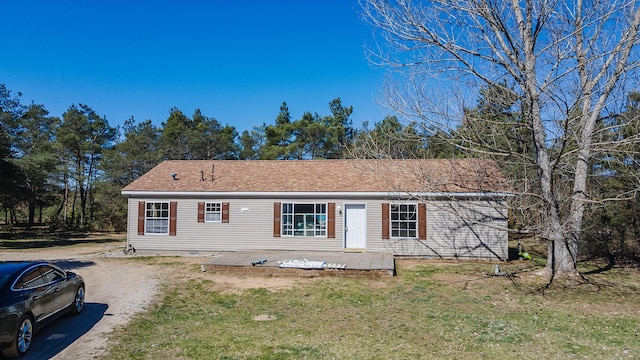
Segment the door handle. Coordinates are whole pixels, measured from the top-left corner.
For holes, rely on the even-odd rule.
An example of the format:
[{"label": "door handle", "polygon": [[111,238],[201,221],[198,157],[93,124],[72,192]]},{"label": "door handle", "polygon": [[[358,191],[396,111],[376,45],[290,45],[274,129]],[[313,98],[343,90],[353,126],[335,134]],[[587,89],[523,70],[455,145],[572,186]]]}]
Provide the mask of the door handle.
[{"label": "door handle", "polygon": [[55,288],[54,292],[55,291],[56,292],[60,292],[60,288]]}]

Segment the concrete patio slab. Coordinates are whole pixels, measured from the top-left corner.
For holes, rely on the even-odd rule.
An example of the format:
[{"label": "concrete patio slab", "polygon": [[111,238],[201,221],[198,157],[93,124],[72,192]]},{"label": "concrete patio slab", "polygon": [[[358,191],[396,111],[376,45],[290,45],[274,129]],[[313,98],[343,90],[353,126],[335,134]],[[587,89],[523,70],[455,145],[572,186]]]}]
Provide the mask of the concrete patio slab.
[{"label": "concrete patio slab", "polygon": [[[203,271],[259,273],[275,276],[303,276],[307,277],[320,276],[370,276],[374,277],[389,276],[395,276],[395,263],[393,254],[376,252],[339,252],[311,251],[280,251],[267,250],[261,251],[220,252],[208,256],[202,266]],[[280,268],[281,262],[288,260],[305,260],[326,263],[322,269]]]}]

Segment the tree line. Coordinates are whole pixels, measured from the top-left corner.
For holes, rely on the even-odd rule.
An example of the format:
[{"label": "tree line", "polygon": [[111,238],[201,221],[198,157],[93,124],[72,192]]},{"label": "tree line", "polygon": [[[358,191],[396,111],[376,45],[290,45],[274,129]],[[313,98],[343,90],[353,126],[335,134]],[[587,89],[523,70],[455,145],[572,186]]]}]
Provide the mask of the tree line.
[{"label": "tree line", "polygon": [[[132,116],[120,127],[113,127],[86,104],[72,105],[59,118],[51,115],[42,104],[21,104],[20,95],[0,86],[0,199],[4,212],[3,222],[8,225],[44,225],[51,230],[126,230],[126,199],[119,194],[121,189],[164,160],[247,159],[281,160],[359,158],[437,158],[490,157],[496,160],[516,191],[535,193],[537,171],[531,131],[526,125],[516,98],[511,96],[506,84],[482,87],[475,106],[463,109],[463,120],[451,131],[428,127],[422,123],[401,121],[396,116],[388,116],[370,126],[367,122],[356,128],[351,119],[353,107],[343,105],[339,97],[330,101],[328,115],[307,112],[299,119],[293,120],[285,101],[273,122],[242,131],[204,115],[197,108],[190,117],[177,108],[170,109],[168,118],[157,127],[150,119],[138,123]],[[640,124],[640,93],[630,93],[623,111],[598,121],[604,130],[601,141],[625,143],[626,148],[595,154],[590,161],[589,191],[594,201],[588,207],[583,239],[585,253],[610,257],[632,254],[640,244],[640,203],[636,195],[640,160],[637,143],[625,141],[638,133]],[[510,226],[513,232],[538,232],[536,197],[516,197],[511,207]],[[568,197],[571,191],[570,182],[560,176],[556,181],[567,183],[558,197]],[[556,143],[550,151],[565,151],[573,146],[570,142]]]},{"label": "tree line", "polygon": [[[14,93],[0,83],[0,201],[4,214],[1,222],[9,226],[23,225],[30,228],[36,225],[46,225],[48,229],[79,230],[126,230],[126,199],[119,194],[121,189],[164,160],[249,159],[287,160],[300,159],[334,159],[348,157],[367,128],[354,128],[352,120],[353,107],[343,105],[340,98],[330,100],[328,115],[305,112],[300,119],[293,119],[285,101],[280,107],[280,111],[274,121],[239,133],[235,127],[205,115],[197,108],[190,117],[178,108],[170,109],[168,118],[158,126],[150,120],[138,122],[132,117],[116,128],[87,104],[73,104],[59,117],[51,115],[43,104],[22,104],[20,92]],[[403,127],[396,118],[384,118],[371,133],[379,134],[385,126]]]}]

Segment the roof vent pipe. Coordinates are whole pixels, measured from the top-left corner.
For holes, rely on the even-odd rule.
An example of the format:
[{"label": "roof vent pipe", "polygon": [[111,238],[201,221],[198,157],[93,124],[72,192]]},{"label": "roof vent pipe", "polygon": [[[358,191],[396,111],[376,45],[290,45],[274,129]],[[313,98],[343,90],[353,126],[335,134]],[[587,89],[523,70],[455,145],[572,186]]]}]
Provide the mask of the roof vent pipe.
[{"label": "roof vent pipe", "polygon": [[177,173],[173,173],[171,174],[172,180],[177,180]]},{"label": "roof vent pipe", "polygon": [[215,164],[212,164],[211,179],[211,181],[214,181],[214,176]]},{"label": "roof vent pipe", "polygon": [[205,181],[204,175],[204,171],[201,171],[201,181]]}]

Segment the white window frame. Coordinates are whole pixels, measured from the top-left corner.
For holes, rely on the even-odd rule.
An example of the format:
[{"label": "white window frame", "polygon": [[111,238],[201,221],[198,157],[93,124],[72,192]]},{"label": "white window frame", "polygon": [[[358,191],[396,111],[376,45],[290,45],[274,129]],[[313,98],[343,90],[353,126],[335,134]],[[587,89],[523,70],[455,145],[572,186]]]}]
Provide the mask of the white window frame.
[{"label": "white window frame", "polygon": [[[170,219],[170,202],[162,201],[152,201],[150,202],[146,202],[145,207],[145,234],[162,235],[169,235]],[[164,215],[166,211],[166,217]],[[166,225],[166,231],[165,228],[165,223]],[[159,208],[155,207],[159,206]]]},{"label": "white window frame", "polygon": [[[390,203],[390,215],[389,219],[390,223],[390,237],[394,239],[413,239],[418,237],[418,203]],[[406,210],[402,210],[404,206],[409,207],[413,207],[413,212]]]},{"label": "white window frame", "polygon": [[[222,202],[206,202],[205,205],[204,221],[211,223],[222,223]],[[215,218],[217,214],[217,221]]]},{"label": "white window frame", "polygon": [[[301,202],[299,203],[289,202],[287,203],[282,203],[281,214],[281,235],[287,237],[327,237],[328,207],[328,203],[320,202]],[[309,212],[295,212],[296,207],[313,206],[313,213]]]}]

